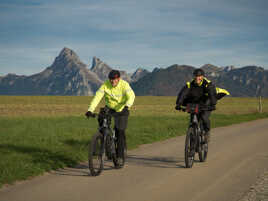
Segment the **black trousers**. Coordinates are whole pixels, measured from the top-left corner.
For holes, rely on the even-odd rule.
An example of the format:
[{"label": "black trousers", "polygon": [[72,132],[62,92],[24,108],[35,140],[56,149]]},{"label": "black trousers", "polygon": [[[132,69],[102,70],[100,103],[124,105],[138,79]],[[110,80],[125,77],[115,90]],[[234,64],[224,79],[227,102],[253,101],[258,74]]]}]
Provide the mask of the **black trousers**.
[{"label": "black trousers", "polygon": [[203,111],[202,113],[201,111],[200,118],[202,119],[203,123],[203,127],[205,131],[206,132],[210,131],[210,120],[209,118],[211,114],[211,111]]},{"label": "black trousers", "polygon": [[115,133],[117,140],[117,149],[116,151],[118,155],[118,157],[123,157],[124,151],[124,146],[126,146],[126,140],[125,131],[127,127],[129,114],[129,110],[125,108],[124,110],[120,112],[116,112],[113,110],[111,110],[111,113],[114,118],[115,125]]}]

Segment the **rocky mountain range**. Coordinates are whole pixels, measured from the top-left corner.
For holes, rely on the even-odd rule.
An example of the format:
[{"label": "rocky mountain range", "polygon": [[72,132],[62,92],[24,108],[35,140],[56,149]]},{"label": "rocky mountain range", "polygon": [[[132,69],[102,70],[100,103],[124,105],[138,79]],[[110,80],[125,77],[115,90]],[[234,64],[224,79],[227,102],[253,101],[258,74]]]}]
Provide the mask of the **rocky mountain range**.
[{"label": "rocky mountain range", "polygon": [[88,69],[86,65],[82,63],[76,53],[68,48],[64,48],[56,58],[53,64],[42,72],[29,76],[20,76],[12,74],[8,74],[7,76],[0,78],[0,94],[13,95],[93,95],[100,85],[101,85],[102,81],[96,74]]},{"label": "rocky mountain range", "polygon": [[[0,78],[0,94],[3,95],[93,95],[107,77],[112,68],[108,65],[96,57],[93,57],[91,67],[81,62],[79,58],[75,52],[68,48],[64,48],[55,59],[52,65],[48,67],[42,72],[29,76],[21,76],[13,74],[9,74]],[[184,86],[186,82],[192,79],[192,74],[195,68],[192,66],[175,64],[165,68],[156,68],[151,72],[139,67],[134,73],[130,74],[124,71],[121,71],[122,78],[130,82],[133,89],[137,95],[168,96],[172,96],[177,95],[180,89]],[[206,73],[206,77],[214,82],[217,86],[228,90],[232,96],[247,97],[252,97],[259,96],[268,97],[268,71],[261,67],[253,66],[247,66],[240,68],[235,68],[234,66],[222,67],[213,66],[209,64],[202,66]]]},{"label": "rocky mountain range", "polygon": [[[214,66],[210,64],[207,64],[201,67],[206,73],[206,77],[210,80],[214,82],[216,86],[222,88],[226,89],[230,92],[232,96],[237,97],[254,97],[259,96],[268,97],[268,71],[261,67],[253,66],[247,66],[240,68],[235,68],[234,66],[220,67]],[[195,68],[196,67],[184,65],[178,65],[176,64],[171,66],[164,69],[156,69],[151,73],[147,74],[136,82],[132,84],[132,86],[137,95],[149,95],[170,96],[177,95],[180,90],[185,84],[188,81],[192,81],[192,74]]]}]

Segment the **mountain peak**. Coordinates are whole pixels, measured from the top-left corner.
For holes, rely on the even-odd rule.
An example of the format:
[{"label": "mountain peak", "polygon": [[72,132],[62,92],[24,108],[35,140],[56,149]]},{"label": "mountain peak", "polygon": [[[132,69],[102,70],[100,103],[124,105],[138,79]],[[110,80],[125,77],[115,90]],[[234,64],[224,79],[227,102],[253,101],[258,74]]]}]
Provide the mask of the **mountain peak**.
[{"label": "mountain peak", "polygon": [[133,81],[137,81],[143,77],[150,72],[145,69],[139,68],[131,75],[132,82]]},{"label": "mountain peak", "polygon": [[63,59],[68,59],[68,60],[70,59],[79,60],[79,58],[76,53],[72,50],[68,48],[64,47],[60,53],[58,57],[58,58]]},{"label": "mountain peak", "polygon": [[94,55],[92,62],[91,69],[89,70],[96,71],[99,69],[103,69],[104,68],[110,70],[108,71],[112,70],[111,67],[110,67],[98,58],[95,56]]},{"label": "mountain peak", "polygon": [[112,69],[112,68],[103,62],[98,58],[94,56],[92,61],[92,65],[90,70],[98,75],[101,80],[103,81],[107,79],[109,73]]},{"label": "mountain peak", "polygon": [[76,53],[72,50],[68,48],[64,47],[61,51],[59,55],[56,58],[54,62],[51,67],[57,69],[62,69],[67,67],[76,66],[86,66],[86,65],[82,63]]}]

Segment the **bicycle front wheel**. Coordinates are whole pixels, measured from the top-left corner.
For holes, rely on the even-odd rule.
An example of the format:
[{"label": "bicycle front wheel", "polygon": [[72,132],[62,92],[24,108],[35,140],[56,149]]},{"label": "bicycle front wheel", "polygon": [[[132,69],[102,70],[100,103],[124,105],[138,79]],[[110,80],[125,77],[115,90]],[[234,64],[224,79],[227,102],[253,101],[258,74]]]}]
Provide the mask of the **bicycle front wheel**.
[{"label": "bicycle front wheel", "polygon": [[186,135],[185,142],[185,162],[186,168],[191,168],[193,166],[194,160],[195,151],[194,142],[194,137],[195,135],[193,127],[189,127]]},{"label": "bicycle front wheel", "polygon": [[103,169],[104,153],[104,139],[102,134],[98,132],[92,138],[91,145],[90,143],[89,150],[88,159],[89,169],[90,171],[92,176],[96,176],[100,174],[101,173]]}]

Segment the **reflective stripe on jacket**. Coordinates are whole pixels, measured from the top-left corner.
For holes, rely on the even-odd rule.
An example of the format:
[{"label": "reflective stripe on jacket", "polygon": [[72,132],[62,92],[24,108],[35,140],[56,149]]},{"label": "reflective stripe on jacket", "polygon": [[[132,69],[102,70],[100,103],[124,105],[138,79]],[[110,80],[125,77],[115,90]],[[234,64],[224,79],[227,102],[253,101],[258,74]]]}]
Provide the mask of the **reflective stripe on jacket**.
[{"label": "reflective stripe on jacket", "polygon": [[88,111],[93,112],[103,97],[104,95],[105,99],[105,103],[109,108],[113,109],[117,112],[118,112],[122,111],[125,106],[128,106],[129,108],[133,105],[135,97],[134,91],[131,88],[128,82],[124,81],[125,80],[120,79],[119,83],[114,88],[111,84],[109,80],[105,81],[102,85],[97,91],[94,97],[89,106]]}]

